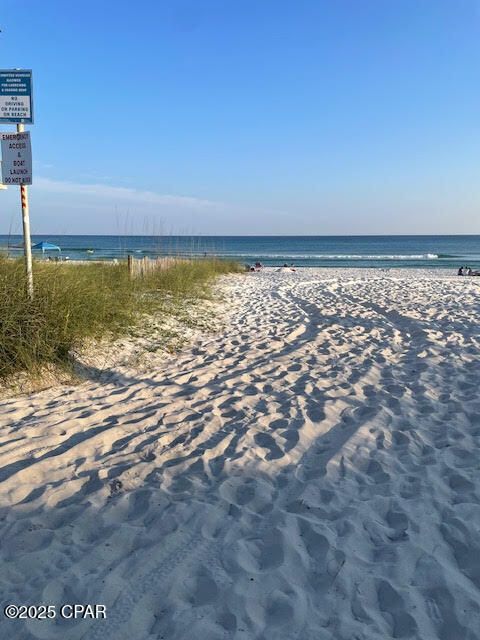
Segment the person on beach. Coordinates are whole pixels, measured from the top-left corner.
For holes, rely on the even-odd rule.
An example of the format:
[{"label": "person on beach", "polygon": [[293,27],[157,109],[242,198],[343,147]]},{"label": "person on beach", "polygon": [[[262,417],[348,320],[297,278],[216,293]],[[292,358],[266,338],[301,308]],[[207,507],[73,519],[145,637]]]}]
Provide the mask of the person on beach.
[{"label": "person on beach", "polygon": [[467,266],[463,266],[458,269],[457,275],[462,276],[480,276],[480,271],[476,271],[472,270],[472,268]]}]

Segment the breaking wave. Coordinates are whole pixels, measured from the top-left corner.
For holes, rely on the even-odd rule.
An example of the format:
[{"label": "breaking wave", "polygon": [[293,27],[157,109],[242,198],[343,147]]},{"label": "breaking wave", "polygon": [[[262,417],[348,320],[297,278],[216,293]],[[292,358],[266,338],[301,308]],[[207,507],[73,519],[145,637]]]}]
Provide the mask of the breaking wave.
[{"label": "breaking wave", "polygon": [[397,255],[391,254],[376,254],[372,255],[366,254],[303,254],[293,253],[289,254],[283,253],[233,253],[227,255],[242,257],[253,257],[273,259],[273,258],[290,259],[312,259],[335,260],[434,260],[439,258],[439,255],[430,253],[424,254],[413,254],[405,255],[401,254]]}]

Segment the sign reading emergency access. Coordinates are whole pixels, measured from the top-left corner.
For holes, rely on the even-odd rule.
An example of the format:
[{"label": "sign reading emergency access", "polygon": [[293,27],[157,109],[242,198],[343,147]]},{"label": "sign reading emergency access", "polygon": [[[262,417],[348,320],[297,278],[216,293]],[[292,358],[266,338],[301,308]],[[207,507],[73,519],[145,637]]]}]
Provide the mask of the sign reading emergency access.
[{"label": "sign reading emergency access", "polygon": [[32,184],[32,158],[30,136],[30,132],[24,132],[20,133],[0,133],[2,157],[2,183],[6,185],[28,185]]},{"label": "sign reading emergency access", "polygon": [[0,123],[19,124],[33,124],[32,70],[0,70]]}]

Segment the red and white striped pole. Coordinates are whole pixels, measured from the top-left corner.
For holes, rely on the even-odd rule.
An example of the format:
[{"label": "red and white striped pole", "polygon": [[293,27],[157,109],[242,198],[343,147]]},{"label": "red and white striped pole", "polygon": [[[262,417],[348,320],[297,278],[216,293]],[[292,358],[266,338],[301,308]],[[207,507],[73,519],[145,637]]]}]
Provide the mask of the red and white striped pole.
[{"label": "red and white striped pole", "polygon": [[[34,292],[33,287],[33,281],[32,258],[31,245],[30,228],[29,211],[28,192],[27,185],[21,184],[20,186],[22,213],[23,233],[24,243],[24,251],[27,285],[27,292],[30,299],[33,299]],[[17,132],[20,133],[24,132],[24,124],[17,124]]]}]

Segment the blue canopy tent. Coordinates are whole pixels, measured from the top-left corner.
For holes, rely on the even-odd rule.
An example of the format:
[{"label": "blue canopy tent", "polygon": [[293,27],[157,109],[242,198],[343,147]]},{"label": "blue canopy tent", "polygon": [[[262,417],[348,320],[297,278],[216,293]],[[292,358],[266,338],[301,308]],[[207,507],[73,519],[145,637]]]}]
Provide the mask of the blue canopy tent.
[{"label": "blue canopy tent", "polygon": [[35,249],[42,250],[43,255],[46,251],[57,251],[61,252],[61,251],[60,247],[52,243],[44,241],[43,241],[33,245],[32,249]]}]

